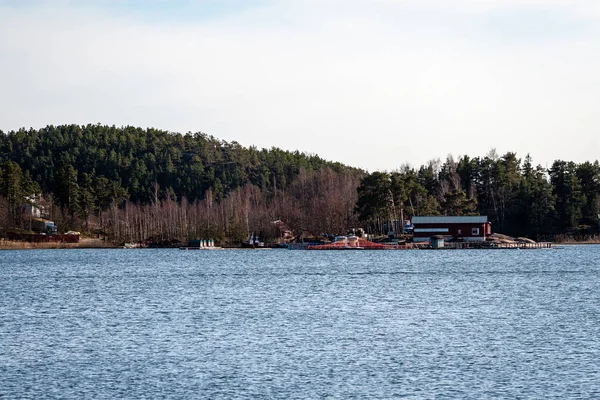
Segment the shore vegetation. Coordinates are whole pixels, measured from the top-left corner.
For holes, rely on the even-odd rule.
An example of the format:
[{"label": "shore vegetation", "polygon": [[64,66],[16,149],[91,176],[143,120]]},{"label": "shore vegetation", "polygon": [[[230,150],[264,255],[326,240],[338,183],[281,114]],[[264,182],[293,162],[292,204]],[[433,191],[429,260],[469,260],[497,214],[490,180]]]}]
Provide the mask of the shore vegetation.
[{"label": "shore vegetation", "polygon": [[600,209],[600,164],[596,161],[578,163],[556,159],[548,168],[535,164],[530,155],[520,158],[513,151],[500,155],[493,150],[483,157],[449,156],[444,161],[437,159],[417,167],[403,164],[396,170],[369,172],[302,152],[244,147],[236,142],[226,142],[200,132],[181,134],[161,130],[91,124],[51,126],[0,133],[0,234],[13,230],[31,231],[33,217],[37,211],[55,222],[61,232],[79,231],[89,236],[117,243],[183,243],[190,239],[211,238],[223,243],[239,243],[255,232],[265,240],[345,233],[356,227],[374,234],[403,233],[403,222],[415,215],[487,215],[495,232],[541,240],[581,241],[576,238],[597,239]]}]

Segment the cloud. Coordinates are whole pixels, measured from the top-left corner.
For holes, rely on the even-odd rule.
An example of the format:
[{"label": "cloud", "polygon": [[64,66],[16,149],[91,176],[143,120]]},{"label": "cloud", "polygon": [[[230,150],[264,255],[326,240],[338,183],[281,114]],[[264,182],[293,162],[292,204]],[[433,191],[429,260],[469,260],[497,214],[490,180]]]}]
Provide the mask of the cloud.
[{"label": "cloud", "polygon": [[0,117],[3,130],[63,123],[98,123],[152,126],[177,131],[204,131],[226,140],[236,140],[245,145],[298,149],[369,169],[392,169],[407,161],[416,164],[448,154],[484,155],[490,148],[532,154],[534,161],[545,163],[557,158],[579,160],[594,159],[600,148],[596,135],[600,122],[594,108],[599,99],[600,38],[597,30],[594,3],[583,1],[490,1],[458,0],[450,6],[440,0],[407,1],[307,0],[262,2],[206,14],[203,2],[180,2],[163,17],[131,2],[125,7],[106,2],[66,2],[61,6],[36,3],[27,7],[0,5]]}]

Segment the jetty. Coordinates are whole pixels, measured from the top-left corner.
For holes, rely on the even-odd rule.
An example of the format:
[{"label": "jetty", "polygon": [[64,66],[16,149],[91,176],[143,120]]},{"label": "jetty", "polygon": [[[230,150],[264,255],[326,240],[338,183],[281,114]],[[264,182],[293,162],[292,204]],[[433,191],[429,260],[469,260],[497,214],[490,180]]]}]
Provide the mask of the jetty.
[{"label": "jetty", "polygon": [[534,243],[524,242],[498,243],[488,241],[484,242],[446,242],[442,245],[437,245],[434,243],[413,243],[414,248],[422,249],[445,250],[470,249],[520,249],[524,250],[531,249],[548,249],[552,248],[552,242],[532,242]]},{"label": "jetty", "polygon": [[484,241],[446,241],[444,237],[438,235],[432,236],[429,242],[412,242],[399,244],[379,243],[373,242],[366,239],[357,237],[352,234],[346,237],[340,236],[330,243],[318,244],[311,243],[303,244],[289,244],[287,249],[296,250],[401,250],[462,250],[485,249],[520,249],[524,250],[535,249],[548,249],[552,248],[552,242],[536,242],[530,239],[520,238],[516,240],[508,240],[503,234],[501,239],[496,236]]}]

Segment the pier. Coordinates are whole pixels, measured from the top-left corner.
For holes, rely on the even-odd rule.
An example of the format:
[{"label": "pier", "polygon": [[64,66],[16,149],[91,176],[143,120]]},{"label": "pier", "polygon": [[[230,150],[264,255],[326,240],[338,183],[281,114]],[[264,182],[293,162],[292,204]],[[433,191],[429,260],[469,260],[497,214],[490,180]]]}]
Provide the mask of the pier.
[{"label": "pier", "polygon": [[362,240],[354,245],[341,242],[336,242],[329,244],[309,244],[301,246],[297,244],[293,245],[289,245],[288,249],[299,250],[469,250],[478,249],[482,250],[489,249],[520,249],[524,250],[535,249],[548,249],[552,248],[552,242],[510,242],[500,243],[491,241],[471,242],[446,242],[442,245],[425,242],[423,243],[410,243],[395,245],[376,243]]},{"label": "pier", "polygon": [[435,248],[428,243],[414,246],[423,249],[429,249],[442,250],[447,249],[451,250],[458,249],[547,249],[552,248],[552,242],[537,242],[533,243],[525,242],[500,243],[492,242],[446,242],[443,247]]}]

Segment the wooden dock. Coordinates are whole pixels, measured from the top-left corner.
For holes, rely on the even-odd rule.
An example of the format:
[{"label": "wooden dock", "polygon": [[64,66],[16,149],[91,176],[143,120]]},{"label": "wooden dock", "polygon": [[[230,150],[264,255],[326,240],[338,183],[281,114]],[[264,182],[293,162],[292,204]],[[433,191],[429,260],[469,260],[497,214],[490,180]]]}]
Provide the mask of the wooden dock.
[{"label": "wooden dock", "polygon": [[364,245],[354,247],[348,246],[324,245],[290,246],[290,249],[303,250],[469,250],[478,249],[482,250],[489,249],[548,249],[552,248],[552,243],[548,242],[531,243],[525,242],[498,243],[492,242],[445,242],[443,247],[434,247],[429,243],[408,243],[400,245],[387,245],[373,244],[372,246]]},{"label": "wooden dock", "polygon": [[[552,248],[552,242],[539,242],[533,243],[523,242],[505,243],[483,242],[446,242],[443,247],[439,248],[440,250],[447,249],[520,249],[524,250],[527,249],[548,249]],[[422,249],[433,249],[428,243],[426,246],[420,247]]]},{"label": "wooden dock", "polygon": [[478,249],[547,249],[552,248],[552,242],[536,242],[523,240],[519,241],[500,240],[486,241],[466,241],[456,242],[440,240],[433,240],[429,242],[407,243],[397,244],[377,243],[366,240],[362,238],[358,238],[351,242],[342,240],[324,244],[318,243],[292,243],[288,244],[288,249],[293,250],[412,250],[439,250]]}]

